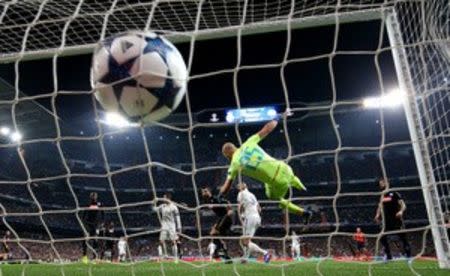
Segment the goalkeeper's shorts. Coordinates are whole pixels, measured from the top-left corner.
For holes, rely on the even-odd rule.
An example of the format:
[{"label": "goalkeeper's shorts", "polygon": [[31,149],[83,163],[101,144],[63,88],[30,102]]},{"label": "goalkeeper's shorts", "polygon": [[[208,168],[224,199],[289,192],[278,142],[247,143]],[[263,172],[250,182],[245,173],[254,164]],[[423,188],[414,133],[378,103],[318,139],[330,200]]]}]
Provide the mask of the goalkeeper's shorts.
[{"label": "goalkeeper's shorts", "polygon": [[295,176],[293,173],[292,168],[287,164],[281,161],[280,160],[278,165],[273,178],[269,183],[265,183],[265,187],[266,195],[269,199],[277,199],[284,198],[288,191],[290,183]]}]

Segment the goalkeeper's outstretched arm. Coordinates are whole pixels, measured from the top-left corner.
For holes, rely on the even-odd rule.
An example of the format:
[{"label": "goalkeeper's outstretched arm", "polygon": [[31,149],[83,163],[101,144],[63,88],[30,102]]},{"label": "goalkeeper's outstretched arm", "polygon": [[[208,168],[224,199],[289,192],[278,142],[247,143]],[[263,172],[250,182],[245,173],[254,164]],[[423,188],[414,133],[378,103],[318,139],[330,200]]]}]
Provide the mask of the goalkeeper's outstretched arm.
[{"label": "goalkeeper's outstretched arm", "polygon": [[[278,124],[277,120],[272,120],[264,125],[264,126],[257,134],[260,138],[261,139],[265,138],[268,135],[275,129]],[[229,143],[225,144],[222,150],[225,156],[230,159],[230,162],[232,160],[232,156],[236,150],[236,148],[233,144]],[[229,175],[226,180],[224,184],[221,186],[220,190],[220,194],[223,195],[227,193],[231,188],[231,186],[233,182],[234,177],[233,175]]]},{"label": "goalkeeper's outstretched arm", "polygon": [[262,140],[264,138],[274,130],[278,124],[279,123],[275,120],[273,120],[264,125],[264,127],[257,133]]}]

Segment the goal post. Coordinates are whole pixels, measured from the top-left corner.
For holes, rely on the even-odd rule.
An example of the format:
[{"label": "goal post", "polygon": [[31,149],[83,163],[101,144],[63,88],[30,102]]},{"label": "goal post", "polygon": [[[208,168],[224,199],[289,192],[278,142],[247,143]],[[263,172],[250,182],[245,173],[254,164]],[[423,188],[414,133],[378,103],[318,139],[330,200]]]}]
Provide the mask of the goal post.
[{"label": "goal post", "polygon": [[401,29],[396,10],[392,9],[386,12],[386,17],[385,22],[390,43],[400,89],[406,93],[404,105],[404,109],[411,138],[415,158],[428,216],[433,237],[434,244],[440,268],[450,268],[450,246],[444,214],[441,205],[444,204],[438,190],[438,185],[447,185],[450,183],[437,183],[435,179],[434,173],[429,151],[429,138],[425,136],[423,124],[426,123],[421,121],[420,109],[418,108],[419,102],[428,96],[423,92],[417,92],[411,77],[411,69],[406,52],[405,47],[407,47],[403,41]]}]

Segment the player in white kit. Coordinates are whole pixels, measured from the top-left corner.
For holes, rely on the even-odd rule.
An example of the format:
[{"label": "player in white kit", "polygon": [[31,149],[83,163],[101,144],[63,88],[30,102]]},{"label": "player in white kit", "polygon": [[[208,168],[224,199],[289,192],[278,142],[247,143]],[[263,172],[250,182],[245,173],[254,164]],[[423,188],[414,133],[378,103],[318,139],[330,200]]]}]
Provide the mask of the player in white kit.
[{"label": "player in white kit", "polygon": [[300,260],[301,256],[301,254],[300,243],[299,238],[293,230],[291,237],[292,242],[291,245],[291,255],[294,261],[295,260]]},{"label": "player in white kit", "polygon": [[210,261],[214,261],[213,260],[214,253],[217,247],[211,239],[211,242],[209,243],[207,248],[209,252]]},{"label": "player in white kit", "polygon": [[172,196],[168,192],[164,194],[164,203],[163,203],[157,207],[154,207],[153,210],[160,213],[161,230],[160,233],[160,243],[163,249],[165,255],[167,256],[166,241],[172,241],[172,251],[174,258],[177,263],[178,259],[178,247],[177,245],[178,235],[181,231],[181,223],[180,216],[178,208],[171,200]]},{"label": "player in white kit", "polygon": [[126,252],[127,242],[125,237],[121,237],[118,242],[118,250],[119,262],[122,262],[126,260]]},{"label": "player in white kit", "polygon": [[254,194],[249,191],[246,184],[242,182],[238,184],[238,189],[239,191],[237,199],[239,205],[238,209],[240,218],[242,223],[243,229],[242,243],[244,251],[244,260],[248,259],[249,256],[253,253],[259,253],[263,255],[266,263],[270,262],[271,257],[270,253],[266,250],[262,249],[257,245],[250,240],[254,235],[261,223],[261,218],[260,214],[261,210],[260,206]]}]

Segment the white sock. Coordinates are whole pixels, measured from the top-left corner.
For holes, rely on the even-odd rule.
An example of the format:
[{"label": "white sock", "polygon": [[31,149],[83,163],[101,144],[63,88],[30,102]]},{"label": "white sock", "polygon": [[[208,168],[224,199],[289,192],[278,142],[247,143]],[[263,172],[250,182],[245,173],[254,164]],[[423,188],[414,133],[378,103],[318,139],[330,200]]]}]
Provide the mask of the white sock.
[{"label": "white sock", "polygon": [[172,247],[172,251],[175,259],[177,260],[178,258],[178,248],[176,244],[175,243]]},{"label": "white sock", "polygon": [[252,252],[256,252],[264,255],[267,254],[267,251],[260,248],[259,246],[252,242],[249,242],[248,246],[248,250],[249,256]]}]

